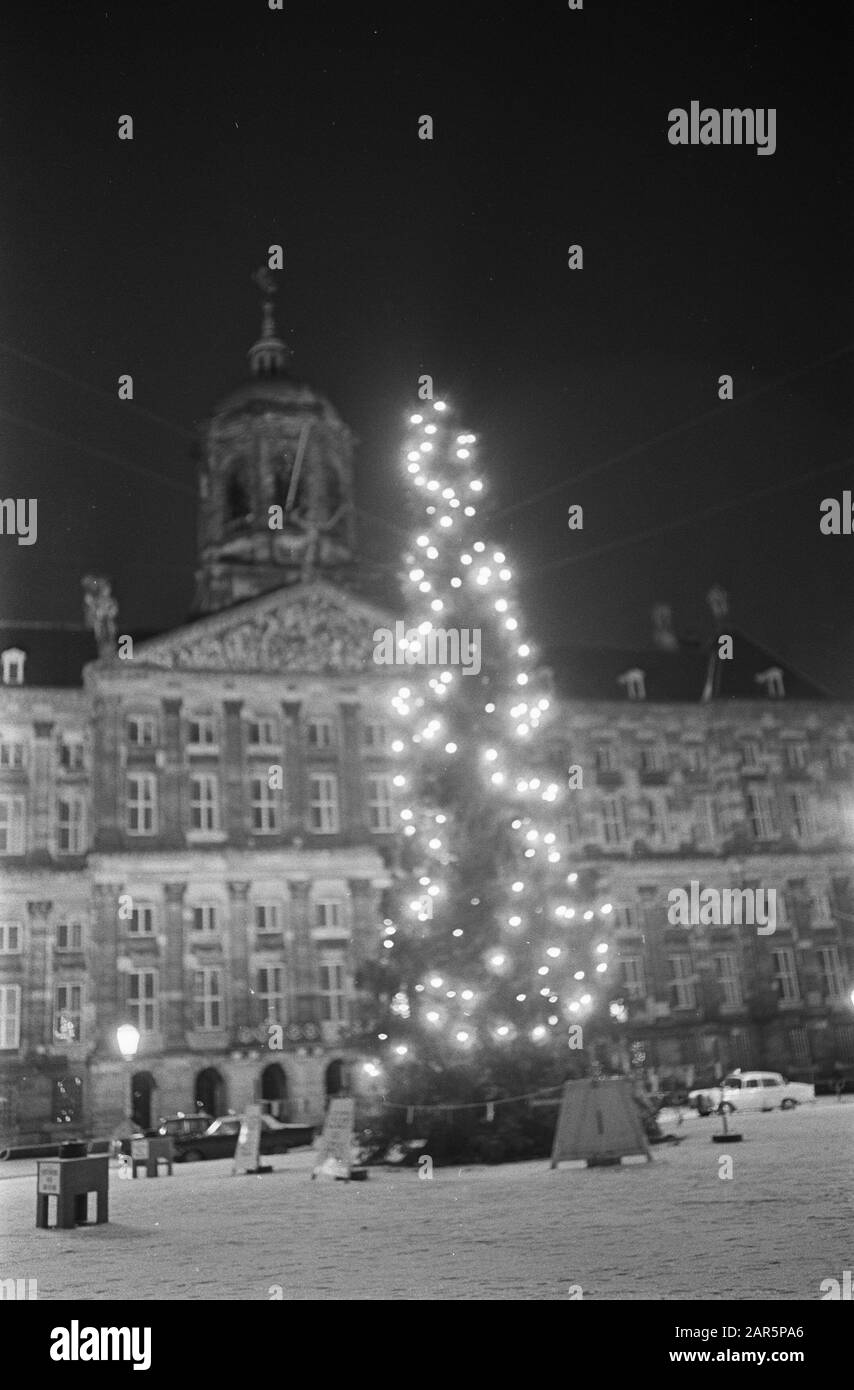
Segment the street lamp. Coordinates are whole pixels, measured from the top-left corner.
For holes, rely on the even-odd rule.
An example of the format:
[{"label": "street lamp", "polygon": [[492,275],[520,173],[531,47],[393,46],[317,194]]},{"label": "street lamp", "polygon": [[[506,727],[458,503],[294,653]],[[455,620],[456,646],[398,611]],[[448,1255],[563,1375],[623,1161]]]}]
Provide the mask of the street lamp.
[{"label": "street lamp", "polygon": [[[140,1034],[137,1028],[131,1024],[121,1024],[116,1031],[116,1037],[119,1049],[124,1059],[128,1064],[128,1073],[125,1088],[125,1105],[129,1110],[128,1115],[123,1117],[121,1126],[123,1130],[129,1122],[131,1133],[134,1127],[132,1085],[132,1063],[138,1049],[140,1040]],[[127,1100],[129,1095],[130,1101],[128,1107]]]}]

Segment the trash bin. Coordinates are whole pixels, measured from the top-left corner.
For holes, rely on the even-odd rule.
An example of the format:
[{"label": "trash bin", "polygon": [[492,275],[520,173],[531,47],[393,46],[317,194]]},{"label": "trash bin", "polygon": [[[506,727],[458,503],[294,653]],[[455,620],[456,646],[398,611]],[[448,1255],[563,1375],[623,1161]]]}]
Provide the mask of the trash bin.
[{"label": "trash bin", "polygon": [[158,1177],[161,1163],[165,1165],[168,1175],[172,1176],[173,1150],[171,1137],[154,1136],[149,1138],[135,1138],[131,1140],[131,1169],[133,1178],[138,1177],[138,1170],[143,1169],[147,1178]]},{"label": "trash bin", "polygon": [[88,1223],[88,1193],[96,1193],[96,1224],[108,1223],[108,1201],[109,1159],[107,1155],[88,1155],[86,1142],[69,1142],[60,1146],[60,1157],[37,1162],[37,1194],[36,1227],[48,1228],[49,1203],[52,1196],[56,1198],[56,1227],[67,1229]]}]

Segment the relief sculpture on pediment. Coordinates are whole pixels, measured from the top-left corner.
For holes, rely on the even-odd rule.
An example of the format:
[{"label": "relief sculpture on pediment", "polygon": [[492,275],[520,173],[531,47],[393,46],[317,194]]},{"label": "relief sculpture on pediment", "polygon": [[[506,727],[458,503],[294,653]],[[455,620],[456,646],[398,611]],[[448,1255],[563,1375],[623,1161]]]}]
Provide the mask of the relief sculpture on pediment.
[{"label": "relief sculpture on pediment", "polygon": [[358,671],[370,665],[374,646],[373,633],[376,623],[372,616],[349,609],[329,595],[315,592],[309,600],[266,611],[222,631],[170,643],[168,639],[144,654],[144,659],[159,666],[198,670],[254,670],[291,672]]}]

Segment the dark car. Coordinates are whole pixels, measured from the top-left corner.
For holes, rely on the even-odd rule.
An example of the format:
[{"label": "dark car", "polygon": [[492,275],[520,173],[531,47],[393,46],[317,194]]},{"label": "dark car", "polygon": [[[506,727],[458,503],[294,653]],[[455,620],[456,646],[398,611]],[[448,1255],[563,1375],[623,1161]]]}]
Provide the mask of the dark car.
[{"label": "dark car", "polygon": [[[215,1120],[202,1135],[181,1135],[172,1137],[175,1161],[188,1162],[234,1156],[242,1120],[241,1116],[227,1116]],[[268,1115],[261,1115],[260,1154],[272,1154],[285,1152],[292,1148],[311,1144],[315,1133],[315,1126],[283,1123]]]},{"label": "dark car", "polygon": [[205,1112],[190,1114],[180,1114],[161,1120],[157,1130],[158,1136],[168,1136],[174,1139],[185,1136],[195,1136],[205,1133],[211,1124],[213,1117]]}]

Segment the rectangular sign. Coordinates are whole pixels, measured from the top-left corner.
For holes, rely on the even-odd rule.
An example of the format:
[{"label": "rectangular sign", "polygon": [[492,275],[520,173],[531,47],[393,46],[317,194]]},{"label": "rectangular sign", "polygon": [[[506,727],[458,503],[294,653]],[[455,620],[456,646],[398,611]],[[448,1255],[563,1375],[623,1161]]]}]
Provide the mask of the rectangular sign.
[{"label": "rectangular sign", "polygon": [[60,1161],[38,1161],[38,1194],[58,1195],[60,1190]]},{"label": "rectangular sign", "polygon": [[141,1160],[147,1160],[149,1156],[149,1141],[146,1139],[133,1139],[131,1142],[131,1155],[132,1159]]}]

